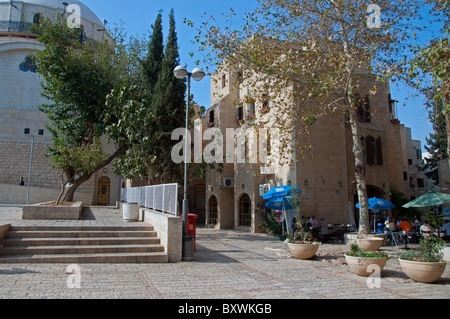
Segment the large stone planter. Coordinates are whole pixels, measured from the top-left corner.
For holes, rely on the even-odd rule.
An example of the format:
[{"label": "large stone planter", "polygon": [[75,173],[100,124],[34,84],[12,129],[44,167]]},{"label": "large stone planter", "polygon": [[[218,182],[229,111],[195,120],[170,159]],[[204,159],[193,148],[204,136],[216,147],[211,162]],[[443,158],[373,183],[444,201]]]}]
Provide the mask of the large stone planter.
[{"label": "large stone planter", "polygon": [[83,202],[78,202],[56,206],[54,202],[47,202],[49,203],[44,203],[26,206],[23,207],[23,211],[22,218],[25,220],[78,220],[81,218],[81,214],[83,206]]},{"label": "large stone planter", "polygon": [[399,259],[400,265],[402,269],[408,277],[414,281],[424,283],[432,283],[436,281],[441,277],[445,270],[447,263],[445,262],[424,262],[414,261]]},{"label": "large stone planter", "polygon": [[374,251],[378,251],[382,246],[384,242],[384,238],[372,237],[369,237],[365,238],[358,238],[356,239],[356,243],[362,250],[367,252]]},{"label": "large stone planter", "polygon": [[388,259],[388,257],[374,258],[368,258],[356,257],[345,255],[345,259],[351,270],[354,274],[365,277],[368,277],[374,273],[374,269],[367,269],[372,265],[379,267],[380,271],[384,269]]},{"label": "large stone planter", "polygon": [[288,243],[288,247],[293,257],[297,259],[305,260],[310,259],[315,256],[320,246],[320,243],[312,243],[302,244]]}]

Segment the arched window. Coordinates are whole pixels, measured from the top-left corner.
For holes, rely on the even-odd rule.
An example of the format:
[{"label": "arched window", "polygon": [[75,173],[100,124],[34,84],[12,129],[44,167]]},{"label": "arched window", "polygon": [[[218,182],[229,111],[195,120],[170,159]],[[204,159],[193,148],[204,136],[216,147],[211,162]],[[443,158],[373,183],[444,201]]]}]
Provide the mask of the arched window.
[{"label": "arched window", "polygon": [[250,197],[246,194],[243,194],[240,199],[239,202],[239,226],[251,226],[251,201]]},{"label": "arched window", "polygon": [[209,203],[209,224],[212,225],[217,225],[218,219],[218,204],[216,196],[212,195],[210,198]]},{"label": "arched window", "polygon": [[42,15],[41,13],[37,13],[34,15],[33,22],[35,25],[39,26],[42,21],[43,16]]}]

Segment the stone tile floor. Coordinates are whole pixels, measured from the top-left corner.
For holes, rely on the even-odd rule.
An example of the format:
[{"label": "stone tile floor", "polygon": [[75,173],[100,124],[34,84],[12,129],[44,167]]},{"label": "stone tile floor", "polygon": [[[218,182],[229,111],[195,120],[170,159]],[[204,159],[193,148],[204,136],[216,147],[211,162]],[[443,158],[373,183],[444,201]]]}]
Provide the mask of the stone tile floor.
[{"label": "stone tile floor", "polygon": [[[198,227],[197,232],[197,248],[194,261],[171,264],[83,264],[72,266],[65,264],[0,264],[0,299],[188,299],[216,299],[220,300],[237,299],[368,299],[450,299],[450,271],[449,266],[439,281],[433,284],[415,283],[403,274],[396,257],[403,247],[383,247],[391,257],[383,271],[377,288],[369,288],[367,278],[359,277],[351,273],[344,261],[344,254],[349,248],[343,244],[323,244],[316,257],[307,261],[302,261],[291,258],[286,246],[279,239],[260,234],[253,234],[231,230],[218,230]],[[83,221],[65,222],[58,223],[125,224],[118,209],[104,208],[92,208]],[[0,208],[0,223],[27,224],[33,222],[20,220],[21,209],[16,207],[4,207]],[[75,277],[72,269],[76,269],[79,276]],[[43,221],[37,223],[49,223]]]}]

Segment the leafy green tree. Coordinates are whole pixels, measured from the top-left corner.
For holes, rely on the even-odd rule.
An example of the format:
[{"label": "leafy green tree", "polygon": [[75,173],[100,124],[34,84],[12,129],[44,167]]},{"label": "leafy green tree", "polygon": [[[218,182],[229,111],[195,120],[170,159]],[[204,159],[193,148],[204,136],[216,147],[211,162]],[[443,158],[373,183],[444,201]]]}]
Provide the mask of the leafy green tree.
[{"label": "leafy green tree", "polygon": [[[450,5],[448,0],[427,0],[426,3],[433,5],[432,10],[430,15],[436,17],[433,22],[437,24],[443,24],[441,32],[436,32],[432,40],[424,46],[417,48],[414,58],[410,61],[409,77],[413,80],[413,85],[425,93],[429,100],[428,105],[433,106],[437,104],[442,105],[446,120],[447,134],[447,155],[450,155],[450,59],[450,51],[449,40],[450,32],[449,28],[450,14]],[[450,160],[450,156],[445,157]],[[429,78],[431,78],[431,85]]]},{"label": "leafy green tree", "polygon": [[123,78],[124,71],[117,67],[121,58],[115,54],[115,45],[108,41],[96,41],[92,39],[80,40],[80,29],[70,29],[59,14],[56,20],[47,19],[39,24],[34,26],[33,30],[38,36],[38,40],[45,45],[45,49],[36,54],[37,69],[44,80],[42,84],[43,94],[50,102],[39,106],[40,110],[48,115],[52,123],[48,126],[53,138],[53,146],[48,150],[54,166],[62,172],[62,191],[57,201],[72,201],[76,190],[96,172],[111,163],[113,159],[124,152],[128,147],[127,143],[116,143],[116,151],[111,154],[105,154],[100,143],[100,138],[105,132],[106,125],[105,118],[109,111],[105,106],[106,97],[114,87],[118,85]]}]

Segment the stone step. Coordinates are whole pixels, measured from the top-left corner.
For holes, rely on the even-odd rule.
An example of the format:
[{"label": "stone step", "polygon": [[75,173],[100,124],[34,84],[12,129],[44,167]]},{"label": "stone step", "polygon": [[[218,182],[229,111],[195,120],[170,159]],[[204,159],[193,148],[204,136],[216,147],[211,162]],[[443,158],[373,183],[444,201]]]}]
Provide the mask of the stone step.
[{"label": "stone step", "polygon": [[128,230],[110,231],[112,230],[104,231],[64,231],[60,230],[60,231],[49,230],[43,231],[27,231],[21,230],[19,231],[10,231],[5,234],[5,238],[81,238],[79,237],[87,238],[110,237],[156,237],[158,234],[154,231],[142,230],[136,231]]},{"label": "stone step", "polygon": [[157,234],[152,226],[148,225],[100,226],[70,226],[56,225],[48,226],[44,225],[38,226],[12,226],[0,242],[0,263],[151,263],[168,262],[168,256]]},{"label": "stone step", "polygon": [[31,238],[27,237],[21,238],[9,238],[0,241],[0,245],[7,247],[11,247],[18,246],[16,247],[31,246],[59,246],[90,245],[121,245],[144,244],[153,245],[160,244],[160,239],[155,236],[153,237],[86,237],[66,238],[44,237],[35,237]]},{"label": "stone step", "polygon": [[110,254],[115,253],[132,253],[139,252],[137,253],[150,252],[164,252],[164,246],[157,244],[159,245],[86,245],[64,246],[43,246],[21,247],[6,247],[0,248],[0,256],[23,255],[48,255],[55,254],[53,255],[70,254],[102,254],[106,253]]},{"label": "stone step", "polygon": [[44,225],[40,226],[35,225],[31,226],[11,226],[9,231],[37,231],[41,232],[46,231],[154,231],[154,227],[150,225],[142,226],[131,226],[133,225],[127,226],[128,225],[120,226],[76,226],[78,225],[71,226],[67,226],[63,225],[59,226],[56,225],[52,226],[46,226]]},{"label": "stone step", "polygon": [[146,252],[144,253],[117,253],[109,254],[105,253],[101,254],[76,254],[54,255],[32,255],[10,256],[0,257],[0,264],[13,263],[11,264],[30,263],[65,263],[73,264],[84,263],[128,263],[132,264],[137,263],[168,263],[168,255],[160,252]]}]

